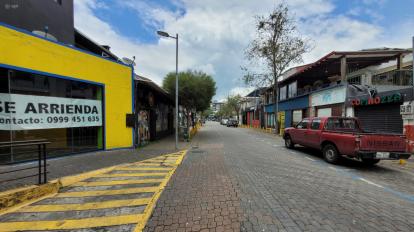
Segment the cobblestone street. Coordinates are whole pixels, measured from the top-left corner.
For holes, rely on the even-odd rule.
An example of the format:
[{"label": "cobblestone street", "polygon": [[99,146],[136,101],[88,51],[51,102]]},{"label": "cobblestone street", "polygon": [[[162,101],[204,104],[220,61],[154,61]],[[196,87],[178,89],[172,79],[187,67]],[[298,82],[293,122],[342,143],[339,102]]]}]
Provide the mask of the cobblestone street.
[{"label": "cobblestone street", "polygon": [[147,225],[145,231],[414,231],[414,183],[412,170],[399,170],[388,161],[384,161],[375,167],[367,167],[355,161],[346,161],[339,165],[326,164],[317,151],[304,149],[288,150],[283,146],[282,140],[274,136],[249,129],[235,128],[228,128],[215,123],[208,123],[199,133],[193,143],[193,147],[175,173],[161,196]]}]

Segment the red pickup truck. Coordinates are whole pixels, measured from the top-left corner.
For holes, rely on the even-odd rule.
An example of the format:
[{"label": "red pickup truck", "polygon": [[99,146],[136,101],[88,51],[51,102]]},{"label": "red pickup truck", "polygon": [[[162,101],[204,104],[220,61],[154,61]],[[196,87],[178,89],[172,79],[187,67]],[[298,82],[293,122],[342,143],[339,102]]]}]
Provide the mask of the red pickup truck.
[{"label": "red pickup truck", "polygon": [[411,155],[407,150],[407,142],[404,135],[394,134],[372,133],[363,131],[360,126],[360,122],[357,118],[345,117],[316,117],[304,119],[294,127],[286,128],[283,137],[287,148],[293,148],[295,144],[318,149],[322,151],[324,159],[330,163],[339,163],[341,156],[358,159],[367,164],[373,165],[384,159],[408,159]]}]

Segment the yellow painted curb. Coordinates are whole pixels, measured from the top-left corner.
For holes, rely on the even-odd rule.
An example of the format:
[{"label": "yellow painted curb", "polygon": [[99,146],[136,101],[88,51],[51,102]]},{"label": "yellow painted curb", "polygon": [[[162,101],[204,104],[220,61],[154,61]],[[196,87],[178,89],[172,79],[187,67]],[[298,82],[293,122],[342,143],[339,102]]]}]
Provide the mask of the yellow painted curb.
[{"label": "yellow painted curb", "polygon": [[[113,166],[69,176],[56,179],[49,182],[40,186],[34,185],[29,186],[5,191],[0,193],[0,215],[2,215],[20,208],[49,196],[56,194],[60,188],[65,187],[92,177],[108,172],[120,167],[127,167],[132,165],[135,163],[124,163],[117,165]],[[136,163],[141,162],[146,160],[135,162]]]},{"label": "yellow painted curb", "polygon": [[148,204],[143,213],[142,221],[139,222],[136,226],[134,232],[141,232],[145,227],[151,215],[162,192],[177,168],[178,168],[179,163],[180,165],[181,163],[188,151],[189,150],[185,150],[179,153],[183,153],[183,155],[177,159],[176,165],[174,168],[168,175],[160,185],[158,191],[154,194],[152,199]]},{"label": "yellow painted curb", "polygon": [[[170,158],[174,156],[176,162],[171,162],[170,170],[165,173],[165,177],[159,180],[160,184],[156,187],[145,187],[128,189],[128,191],[120,190],[109,190],[78,192],[67,192],[59,193],[60,188],[71,185],[80,186],[97,185],[107,184],[107,182],[90,183],[82,181],[92,177],[99,176],[111,171],[123,168],[133,167],[140,164],[145,160],[137,162],[117,165],[54,180],[46,184],[39,186],[31,186],[7,191],[0,194],[0,203],[4,205],[0,210],[0,215],[7,213],[19,211],[24,212],[49,212],[67,210],[88,210],[98,208],[111,208],[115,206],[138,205],[146,205],[143,214],[135,215],[127,215],[112,217],[75,219],[77,220],[26,222],[5,222],[0,224],[0,232],[7,228],[12,230],[19,229],[69,229],[88,228],[96,226],[137,223],[135,231],[142,231],[150,217],[161,194],[171,177],[182,162],[188,150],[181,151],[160,156]],[[51,197],[70,197],[102,195],[124,194],[132,192],[154,192],[153,196],[149,198],[129,200],[122,200],[107,202],[103,204],[92,203],[63,205],[29,205],[40,200]],[[115,182],[121,184],[125,184],[129,182],[158,182],[158,179],[150,179],[146,180],[129,180]],[[139,167],[146,169],[148,167]]]},{"label": "yellow painted curb", "polygon": [[7,191],[0,193],[0,215],[13,211],[28,204],[30,204],[40,199],[42,199],[58,192],[60,185],[58,181],[54,181],[38,186],[34,185],[30,186]]},{"label": "yellow painted curb", "polygon": [[121,207],[132,206],[147,205],[151,198],[141,198],[139,199],[117,200],[100,202],[96,202],[77,204],[63,204],[59,205],[55,204],[47,205],[37,205],[27,206],[16,211],[17,212],[45,212],[68,211],[73,211],[90,210],[95,209],[116,208]]},{"label": "yellow painted curb", "polygon": [[133,214],[131,215],[126,215],[107,217],[104,218],[100,217],[87,218],[77,219],[72,219],[61,221],[58,220],[54,221],[36,221],[14,222],[5,222],[0,224],[0,231],[14,231],[27,230],[28,227],[32,230],[52,230],[79,229],[108,226],[128,224],[139,223],[142,218],[142,214]]}]

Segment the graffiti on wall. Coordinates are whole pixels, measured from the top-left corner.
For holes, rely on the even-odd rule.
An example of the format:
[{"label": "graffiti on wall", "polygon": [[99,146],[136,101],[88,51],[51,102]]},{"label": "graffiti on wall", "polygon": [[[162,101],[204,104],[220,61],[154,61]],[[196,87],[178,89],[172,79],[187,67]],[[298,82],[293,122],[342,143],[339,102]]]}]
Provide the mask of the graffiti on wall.
[{"label": "graffiti on wall", "polygon": [[149,120],[149,112],[145,110],[140,110],[138,116],[138,127],[139,145],[143,145],[148,144],[148,143],[150,139]]}]

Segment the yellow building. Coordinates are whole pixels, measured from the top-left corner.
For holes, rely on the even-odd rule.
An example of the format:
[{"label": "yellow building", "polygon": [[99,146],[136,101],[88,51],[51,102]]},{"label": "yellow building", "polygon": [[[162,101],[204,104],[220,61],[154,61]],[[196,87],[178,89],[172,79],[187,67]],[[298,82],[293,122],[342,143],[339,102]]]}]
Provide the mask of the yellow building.
[{"label": "yellow building", "polygon": [[[104,150],[133,147],[133,128],[126,127],[126,116],[133,113],[133,67],[107,59],[71,46],[51,41],[28,32],[5,25],[0,25],[0,142],[37,139],[47,139],[52,142],[49,146],[49,155],[53,156],[97,150]],[[14,149],[8,151],[0,150],[0,154],[10,153],[10,156],[0,156],[0,163],[14,162],[33,158]]]}]

